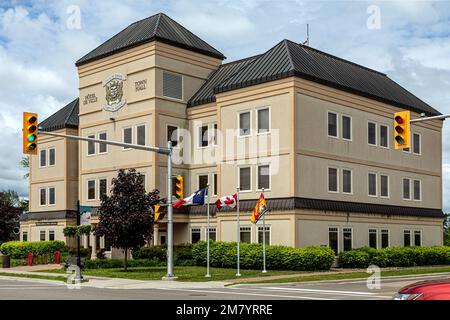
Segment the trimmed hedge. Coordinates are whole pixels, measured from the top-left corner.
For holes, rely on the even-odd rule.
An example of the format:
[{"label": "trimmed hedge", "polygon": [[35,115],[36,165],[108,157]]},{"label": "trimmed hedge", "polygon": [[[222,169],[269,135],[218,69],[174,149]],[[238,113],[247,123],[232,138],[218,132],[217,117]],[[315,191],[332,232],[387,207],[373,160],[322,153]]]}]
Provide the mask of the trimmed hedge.
[{"label": "trimmed hedge", "polygon": [[[151,246],[149,247],[142,247],[138,249],[132,251],[133,259],[151,259],[155,258],[162,262],[167,260],[167,246]],[[181,260],[193,260],[192,253],[192,244],[180,244],[175,246],[174,247],[174,261]]]},{"label": "trimmed hedge", "polygon": [[371,265],[375,265],[379,267],[410,267],[417,266],[440,265],[450,265],[450,247],[442,246],[436,246],[434,247],[404,247],[380,249],[366,248],[362,248],[350,251],[341,252],[339,256],[339,265],[344,268],[366,268]]},{"label": "trimmed hedge", "polygon": [[[97,260],[86,260],[84,267],[86,269],[99,269],[120,268],[124,268],[124,259],[99,259]],[[157,259],[129,259],[127,262],[129,267],[144,267],[165,266]]]},{"label": "trimmed hedge", "polygon": [[0,251],[5,255],[9,255],[13,259],[23,259],[27,258],[28,253],[31,252],[35,255],[53,254],[56,251],[67,252],[67,247],[63,241],[50,241],[32,242],[28,242],[12,241],[4,243],[0,246]]},{"label": "trimmed hedge", "polygon": [[[266,248],[266,263],[267,269],[278,270],[295,270],[304,271],[329,270],[335,259],[334,251],[326,247],[316,247],[297,248],[267,245]],[[210,263],[212,267],[228,268],[232,268],[236,267],[237,259],[237,243],[233,242],[211,242],[210,247]],[[262,244],[256,244],[240,243],[240,267],[243,269],[261,269],[263,264],[262,257]],[[203,240],[194,245],[192,251],[194,260],[197,265],[206,266],[206,251],[207,243]]]}]

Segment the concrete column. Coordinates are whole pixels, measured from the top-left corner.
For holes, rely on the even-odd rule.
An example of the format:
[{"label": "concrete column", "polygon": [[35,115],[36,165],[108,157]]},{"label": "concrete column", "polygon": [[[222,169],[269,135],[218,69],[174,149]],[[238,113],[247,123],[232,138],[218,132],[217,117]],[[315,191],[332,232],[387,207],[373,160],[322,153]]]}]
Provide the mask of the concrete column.
[{"label": "concrete column", "polygon": [[84,234],[82,237],[83,244],[83,248],[87,248],[89,247],[88,240],[88,235]]},{"label": "concrete column", "polygon": [[158,224],[154,224],[154,225],[153,242],[155,246],[159,245],[159,226]]},{"label": "concrete column", "polygon": [[93,234],[95,233],[91,232],[91,239],[92,247],[91,260],[96,260],[97,258],[96,254],[97,252],[97,237]]},{"label": "concrete column", "polygon": [[101,237],[100,238],[100,249],[105,249],[105,240],[103,236]]}]

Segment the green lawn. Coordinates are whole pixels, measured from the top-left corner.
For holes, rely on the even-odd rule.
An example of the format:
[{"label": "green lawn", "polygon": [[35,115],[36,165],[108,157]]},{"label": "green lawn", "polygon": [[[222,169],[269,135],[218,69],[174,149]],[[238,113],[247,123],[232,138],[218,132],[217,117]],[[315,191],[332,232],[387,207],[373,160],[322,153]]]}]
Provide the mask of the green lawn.
[{"label": "green lawn", "polygon": [[[161,280],[167,273],[167,267],[134,267],[125,272],[122,268],[100,269],[87,269],[82,271],[82,275],[116,278],[122,278],[140,280]],[[206,267],[188,267],[174,267],[174,273],[178,278],[179,281],[191,281],[195,282],[210,281],[217,281],[231,279],[240,279],[235,276],[236,269],[211,268],[211,278],[205,278],[206,271]],[[299,274],[299,271],[268,271],[265,275],[259,270],[241,270],[242,277],[255,277],[279,275]],[[65,273],[65,270],[44,270],[39,272]]]},{"label": "green lawn", "polygon": [[0,276],[11,277],[18,277],[23,278],[36,279],[53,280],[66,282],[66,277],[62,276],[50,276],[35,274],[37,275],[26,274],[16,273],[12,273],[0,272]]}]

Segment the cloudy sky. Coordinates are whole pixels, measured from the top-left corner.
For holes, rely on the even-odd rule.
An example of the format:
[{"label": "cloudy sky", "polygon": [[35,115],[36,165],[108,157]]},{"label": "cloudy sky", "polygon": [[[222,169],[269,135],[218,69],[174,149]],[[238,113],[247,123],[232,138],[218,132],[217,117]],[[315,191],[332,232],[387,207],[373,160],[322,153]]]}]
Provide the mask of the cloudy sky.
[{"label": "cloudy sky", "polygon": [[[164,12],[225,54],[229,61],[264,52],[282,39],[286,38],[298,42],[305,40],[306,24],[310,25],[310,45],[316,48],[383,72],[443,113],[450,113],[450,1],[356,1],[248,0],[120,0],[97,1],[79,0],[0,0],[0,131],[3,137],[0,141],[0,189],[15,189],[23,196],[27,196],[27,181],[22,178],[25,172],[19,165],[21,157],[21,114],[23,110],[38,111],[42,120],[78,96],[78,82],[74,62],[88,52],[133,22],[159,12]],[[444,143],[444,209],[450,209],[450,141]],[[447,122],[443,135],[450,137],[450,128]]]}]

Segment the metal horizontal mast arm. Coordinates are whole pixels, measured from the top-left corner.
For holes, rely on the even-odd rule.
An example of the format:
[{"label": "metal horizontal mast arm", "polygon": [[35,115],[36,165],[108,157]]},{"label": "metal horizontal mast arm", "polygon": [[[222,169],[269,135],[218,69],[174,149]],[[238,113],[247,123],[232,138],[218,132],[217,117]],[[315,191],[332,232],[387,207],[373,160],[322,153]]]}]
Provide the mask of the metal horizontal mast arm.
[{"label": "metal horizontal mast arm", "polygon": [[427,117],[423,117],[415,119],[411,119],[410,122],[411,123],[427,121],[434,120],[439,120],[443,119],[450,118],[450,114],[446,114],[448,115],[443,115]]},{"label": "metal horizontal mast arm", "polygon": [[171,152],[169,148],[163,147],[158,147],[146,146],[134,144],[120,142],[108,140],[104,140],[92,138],[80,137],[81,136],[68,135],[57,133],[38,130],[39,134],[65,138],[69,139],[99,143],[117,146],[141,150],[146,151],[150,151],[162,154],[169,155]]}]

